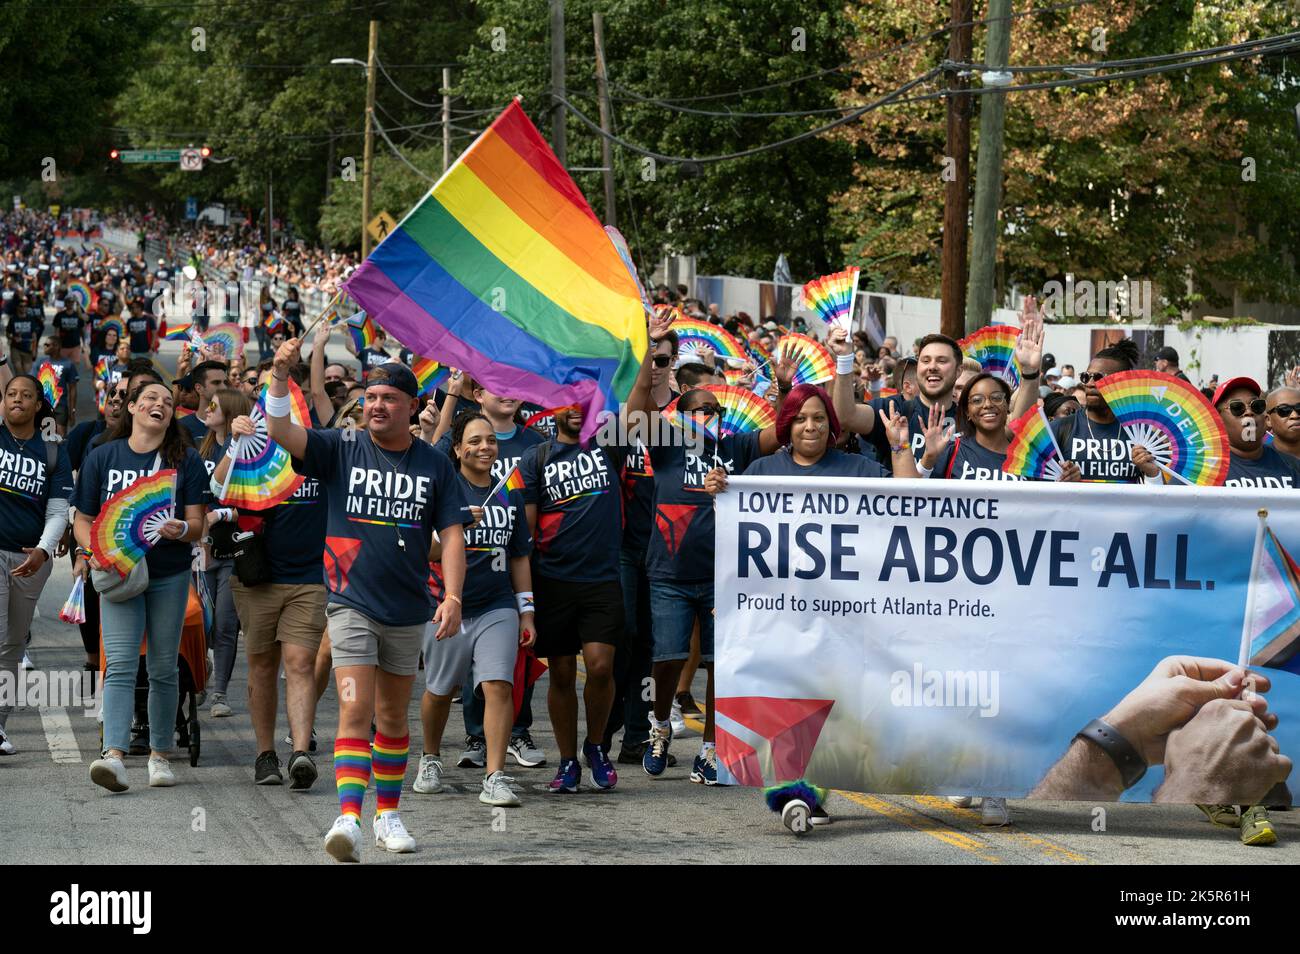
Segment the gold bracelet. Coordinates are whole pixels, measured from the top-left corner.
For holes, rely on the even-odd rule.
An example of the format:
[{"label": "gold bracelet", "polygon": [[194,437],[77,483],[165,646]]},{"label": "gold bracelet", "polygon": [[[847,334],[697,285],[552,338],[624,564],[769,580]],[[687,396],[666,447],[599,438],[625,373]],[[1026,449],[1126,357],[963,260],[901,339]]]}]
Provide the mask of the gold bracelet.
[{"label": "gold bracelet", "polygon": [[459,605],[463,607],[463,603],[460,597],[453,594],[447,594],[447,599],[454,600]]}]

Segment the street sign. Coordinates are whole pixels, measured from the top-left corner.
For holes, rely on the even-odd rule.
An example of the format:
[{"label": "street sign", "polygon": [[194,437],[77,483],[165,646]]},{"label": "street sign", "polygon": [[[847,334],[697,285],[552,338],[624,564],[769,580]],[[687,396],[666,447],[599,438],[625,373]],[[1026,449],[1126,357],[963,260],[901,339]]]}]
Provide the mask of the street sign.
[{"label": "street sign", "polygon": [[381,211],[367,226],[367,230],[376,243],[380,242],[395,228],[397,224],[391,215],[385,211]]},{"label": "street sign", "polygon": [[180,150],[179,161],[181,171],[201,171],[203,167],[203,160],[201,151],[196,148],[188,148]]},{"label": "street sign", "polygon": [[186,199],[186,206],[185,219],[191,221],[196,220],[198,216],[198,208],[197,199],[191,196]]},{"label": "street sign", "polygon": [[160,163],[179,162],[181,158],[181,149],[154,149],[152,150],[122,150],[118,156],[123,163]]}]

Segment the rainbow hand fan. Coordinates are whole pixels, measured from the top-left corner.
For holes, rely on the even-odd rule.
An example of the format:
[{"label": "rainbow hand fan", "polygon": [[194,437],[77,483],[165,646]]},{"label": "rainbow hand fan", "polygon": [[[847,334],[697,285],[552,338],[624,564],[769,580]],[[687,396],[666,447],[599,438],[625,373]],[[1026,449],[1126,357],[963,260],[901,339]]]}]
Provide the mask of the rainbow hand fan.
[{"label": "rainbow hand fan", "polygon": [[[249,413],[255,428],[254,435],[237,438],[236,454],[230,465],[220,499],[221,503],[251,510],[263,510],[276,505],[291,497],[305,480],[293,472],[290,454],[268,436],[265,408],[267,389],[265,384],[257,402]],[[308,406],[299,387],[291,379],[288,383],[291,403],[290,417],[293,422],[307,428],[311,427]]]},{"label": "rainbow hand fan", "polygon": [[61,370],[48,362],[41,365],[37,373],[37,378],[52,409],[57,407],[63,395],[63,388],[60,383],[61,375]]},{"label": "rainbow hand fan", "polygon": [[413,360],[411,368],[416,377],[419,390],[418,395],[422,397],[431,394],[449,379],[451,369],[431,359],[418,357]]},{"label": "rainbow hand fan", "polygon": [[1006,453],[1002,468],[1003,472],[1033,479],[1059,480],[1062,472],[1063,457],[1041,406],[1036,406],[1009,425],[1014,435]]},{"label": "rainbow hand fan", "polygon": [[[708,385],[704,389],[715,395],[723,412],[718,428],[719,434],[723,437],[760,430],[774,426],[776,421],[776,413],[771,405],[748,390],[728,385]],[[661,412],[670,423],[677,423],[681,416],[677,410],[680,395]]]},{"label": "rainbow hand fan", "polygon": [[680,350],[693,350],[702,344],[707,344],[719,358],[748,360],[747,352],[736,338],[721,327],[702,320],[679,316],[673,322],[672,327],[677,332]]},{"label": "rainbow hand fan", "polygon": [[834,379],[836,363],[830,351],[823,345],[808,336],[796,333],[792,333],[783,337],[777,345],[778,360],[792,362],[795,366],[795,373],[792,381],[793,385],[806,384],[822,384]]},{"label": "rainbow hand fan", "polygon": [[1223,485],[1230,461],[1229,446],[1220,416],[1204,395],[1187,382],[1173,376],[1153,371],[1135,370],[1106,375],[1097,385],[1097,389],[1132,442],[1147,449],[1166,473],[1184,483],[1206,486]]},{"label": "rainbow hand fan", "polygon": [[77,576],[74,581],[73,587],[59,614],[59,619],[67,623],[78,624],[85,623],[84,576]]},{"label": "rainbow hand fan", "polygon": [[853,305],[855,300],[860,269],[854,265],[840,272],[814,279],[803,286],[802,291],[805,307],[816,312],[828,325],[834,325],[848,330],[851,326]]},{"label": "rainbow hand fan", "polygon": [[115,317],[107,317],[98,321],[96,328],[103,335],[108,329],[112,328],[116,330],[118,335],[119,340],[126,335],[126,330],[122,321]]},{"label": "rainbow hand fan", "polygon": [[68,282],[67,289],[67,297],[78,302],[83,310],[89,311],[96,297],[89,283],[79,279],[75,279]]},{"label": "rainbow hand fan", "polygon": [[243,353],[244,345],[243,331],[239,325],[234,323],[224,323],[210,327],[204,336],[208,348],[215,351],[219,349],[221,354],[228,359],[235,357]]},{"label": "rainbow hand fan", "polygon": [[1018,366],[1014,353],[1020,329],[1009,325],[990,325],[979,329],[958,342],[964,354],[978,361],[984,371],[1002,378],[1014,389],[1019,387],[1020,379]]},{"label": "rainbow hand fan", "polygon": [[125,577],[159,539],[162,526],[175,515],[176,470],[161,469],[153,474],[139,478],[105,502],[91,527],[91,548],[100,563],[113,568]]}]

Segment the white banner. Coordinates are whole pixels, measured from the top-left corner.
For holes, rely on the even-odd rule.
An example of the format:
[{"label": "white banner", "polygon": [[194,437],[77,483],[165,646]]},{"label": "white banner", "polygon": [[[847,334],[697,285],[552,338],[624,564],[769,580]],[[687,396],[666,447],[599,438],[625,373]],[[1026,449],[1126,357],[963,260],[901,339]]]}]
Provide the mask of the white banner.
[{"label": "white banner", "polygon": [[[865,792],[1252,803],[1286,775],[1286,763],[1271,753],[1275,741],[1285,757],[1300,752],[1300,681],[1294,647],[1300,634],[1300,579],[1286,549],[1300,553],[1300,515],[1295,496],[1222,488],[1167,488],[921,480],[772,479],[738,477],[717,500],[716,589],[716,705],[720,767],[742,784],[760,785],[806,777],[816,784]],[[1109,722],[1119,741],[1075,739],[1096,718]],[[1231,670],[1251,656],[1270,663],[1241,686]],[[1218,659],[1199,669],[1177,657]]]}]

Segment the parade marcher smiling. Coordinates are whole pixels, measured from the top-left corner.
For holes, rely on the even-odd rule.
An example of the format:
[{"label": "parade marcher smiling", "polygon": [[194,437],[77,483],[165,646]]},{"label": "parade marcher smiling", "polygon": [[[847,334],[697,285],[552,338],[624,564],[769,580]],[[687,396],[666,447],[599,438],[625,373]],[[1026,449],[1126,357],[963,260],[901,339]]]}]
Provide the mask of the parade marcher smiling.
[{"label": "parade marcher smiling", "polygon": [[[373,828],[376,846],[389,851],[414,852],[415,845],[397,810],[409,751],[408,704],[425,630],[432,615],[439,640],[460,633],[465,562],[462,523],[466,520],[461,483],[447,457],[411,434],[408,423],[418,408],[418,384],[412,371],[395,361],[372,369],[365,392],[363,430],[308,430],[290,420],[289,368],[299,362],[299,340],[290,338],[276,353],[266,404],[269,435],[304,465],[301,473],[322,481],[328,508],[325,566],[328,597],[327,617],[339,697],[339,725],[335,748],[335,770],[341,810],[325,840],[325,850],[339,861],[360,861],[362,803],[373,765],[377,799]],[[445,598],[433,614],[427,580],[433,531],[440,536]],[[372,749],[367,739],[372,716],[377,728]]]}]

